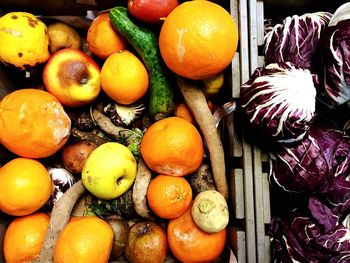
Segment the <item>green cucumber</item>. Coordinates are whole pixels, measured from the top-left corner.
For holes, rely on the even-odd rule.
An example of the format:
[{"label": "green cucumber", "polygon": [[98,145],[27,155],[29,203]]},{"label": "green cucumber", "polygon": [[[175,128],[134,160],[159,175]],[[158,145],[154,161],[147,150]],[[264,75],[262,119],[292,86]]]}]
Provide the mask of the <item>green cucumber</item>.
[{"label": "green cucumber", "polygon": [[174,98],[172,86],[168,80],[162,67],[158,45],[158,40],[153,32],[146,28],[140,27],[134,23],[131,19],[127,8],[119,6],[121,7],[115,7],[110,10],[109,15],[112,25],[121,33],[140,56],[148,70],[149,76],[149,112],[155,120],[163,118],[170,115],[173,111],[174,107]]}]

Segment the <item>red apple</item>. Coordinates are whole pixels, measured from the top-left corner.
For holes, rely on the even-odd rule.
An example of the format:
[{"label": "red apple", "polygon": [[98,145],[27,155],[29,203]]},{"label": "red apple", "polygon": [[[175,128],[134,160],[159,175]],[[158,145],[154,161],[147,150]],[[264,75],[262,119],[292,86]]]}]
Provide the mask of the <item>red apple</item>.
[{"label": "red apple", "polygon": [[136,263],[160,263],[164,262],[167,254],[168,248],[167,238],[165,230],[161,226],[154,222],[147,221],[145,222],[139,222],[131,226],[127,244],[125,250],[125,255],[127,259],[131,262]]},{"label": "red apple", "polygon": [[64,106],[73,107],[77,107],[88,104],[96,99],[101,89],[100,84],[100,69],[96,62],[91,57],[79,50],[71,48],[64,48],[52,54],[43,71],[43,82],[47,91],[54,95]]},{"label": "red apple", "polygon": [[131,14],[138,19],[146,23],[158,23],[165,19],[172,10],[179,5],[178,0],[128,0],[128,9]]}]

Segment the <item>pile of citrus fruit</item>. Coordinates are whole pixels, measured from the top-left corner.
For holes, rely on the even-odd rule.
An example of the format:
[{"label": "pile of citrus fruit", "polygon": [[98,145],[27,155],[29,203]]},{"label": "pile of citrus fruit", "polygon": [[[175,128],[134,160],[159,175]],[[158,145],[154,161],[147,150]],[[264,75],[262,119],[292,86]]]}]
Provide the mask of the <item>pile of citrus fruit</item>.
[{"label": "pile of citrus fruit", "polygon": [[[238,43],[237,27],[229,12],[218,4],[208,1],[186,1],[168,0],[159,2],[130,0],[127,6],[119,6],[97,15],[87,29],[83,29],[61,21],[47,21],[27,12],[11,12],[0,17],[0,60],[4,71],[9,73],[9,78],[25,76],[39,85],[6,87],[10,91],[0,100],[0,144],[8,150],[8,155],[2,157],[0,171],[0,210],[10,221],[4,237],[3,247],[5,262],[28,262],[32,260],[43,262],[106,262],[124,257],[131,262],[163,262],[166,257],[174,257],[183,262],[210,262],[219,258],[226,244],[226,227],[213,232],[204,231],[194,220],[192,211],[197,192],[215,191],[215,184],[196,190],[190,180],[203,164],[210,162],[202,132],[198,124],[201,119],[194,115],[177,89],[174,79],[178,77],[189,79],[202,88],[208,102],[204,107],[212,112],[217,105],[216,98],[224,94],[224,73],[235,55]],[[205,212],[209,218],[218,204],[208,196]],[[215,85],[216,91],[204,92],[208,85]],[[52,168],[58,168],[59,174],[52,175]],[[49,200],[55,200],[53,207],[49,205]],[[198,181],[199,185],[209,183]]]}]

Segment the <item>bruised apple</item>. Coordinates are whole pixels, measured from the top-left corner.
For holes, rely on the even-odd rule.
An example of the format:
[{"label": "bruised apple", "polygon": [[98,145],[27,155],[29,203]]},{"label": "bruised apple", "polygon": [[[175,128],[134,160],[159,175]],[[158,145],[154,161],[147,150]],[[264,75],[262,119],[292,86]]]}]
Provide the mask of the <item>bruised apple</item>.
[{"label": "bruised apple", "polygon": [[165,231],[161,226],[154,222],[148,221],[143,222],[139,222],[131,226],[128,240],[125,251],[125,255],[127,259],[131,262],[136,263],[163,263],[167,255],[168,247],[167,239]]},{"label": "bruised apple", "polygon": [[65,145],[62,151],[62,161],[65,168],[70,172],[76,174],[80,174],[87,159],[92,152],[98,146],[88,141],[83,140],[81,141],[80,141]]},{"label": "bruised apple", "polygon": [[43,71],[43,80],[46,90],[55,96],[64,106],[73,107],[77,107],[88,104],[95,100],[100,92],[100,69],[96,62],[91,57],[79,50],[71,48],[64,48],[52,54]]}]

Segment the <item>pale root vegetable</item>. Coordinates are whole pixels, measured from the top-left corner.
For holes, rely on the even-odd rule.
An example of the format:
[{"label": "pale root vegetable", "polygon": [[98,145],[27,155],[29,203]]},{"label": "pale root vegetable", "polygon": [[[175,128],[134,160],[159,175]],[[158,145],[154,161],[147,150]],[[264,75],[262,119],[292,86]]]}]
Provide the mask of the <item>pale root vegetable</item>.
[{"label": "pale root vegetable", "polygon": [[146,198],[148,187],[150,183],[152,174],[150,169],[147,166],[143,160],[141,156],[138,162],[138,168],[135,181],[133,187],[133,193],[132,197],[134,205],[134,208],[137,214],[144,218],[150,218],[149,211],[147,204],[147,200]]},{"label": "pale root vegetable", "polygon": [[81,180],[79,181],[69,188],[55,204],[53,208],[51,213],[49,225],[44,242],[42,249],[40,253],[39,259],[31,262],[53,262],[53,258],[54,248],[57,239],[60,233],[65,226],[68,222],[70,218],[71,213],[77,201],[81,195],[85,192],[85,188]]},{"label": "pale root vegetable", "polygon": [[191,212],[194,221],[196,225],[204,231],[210,233],[215,233],[225,229],[229,221],[229,214],[228,207],[226,201],[222,195],[218,191],[212,190],[208,190],[202,192],[197,195],[194,201]]},{"label": "pale root vegetable", "polygon": [[208,106],[206,99],[202,90],[197,84],[197,82],[188,80],[184,78],[178,77],[177,79],[177,83],[185,100],[186,103],[191,110],[200,129],[206,142],[208,148],[212,170],[216,188],[224,197],[227,201],[229,194],[227,181],[226,176],[224,152],[223,146],[220,138],[217,131],[216,123]]}]

